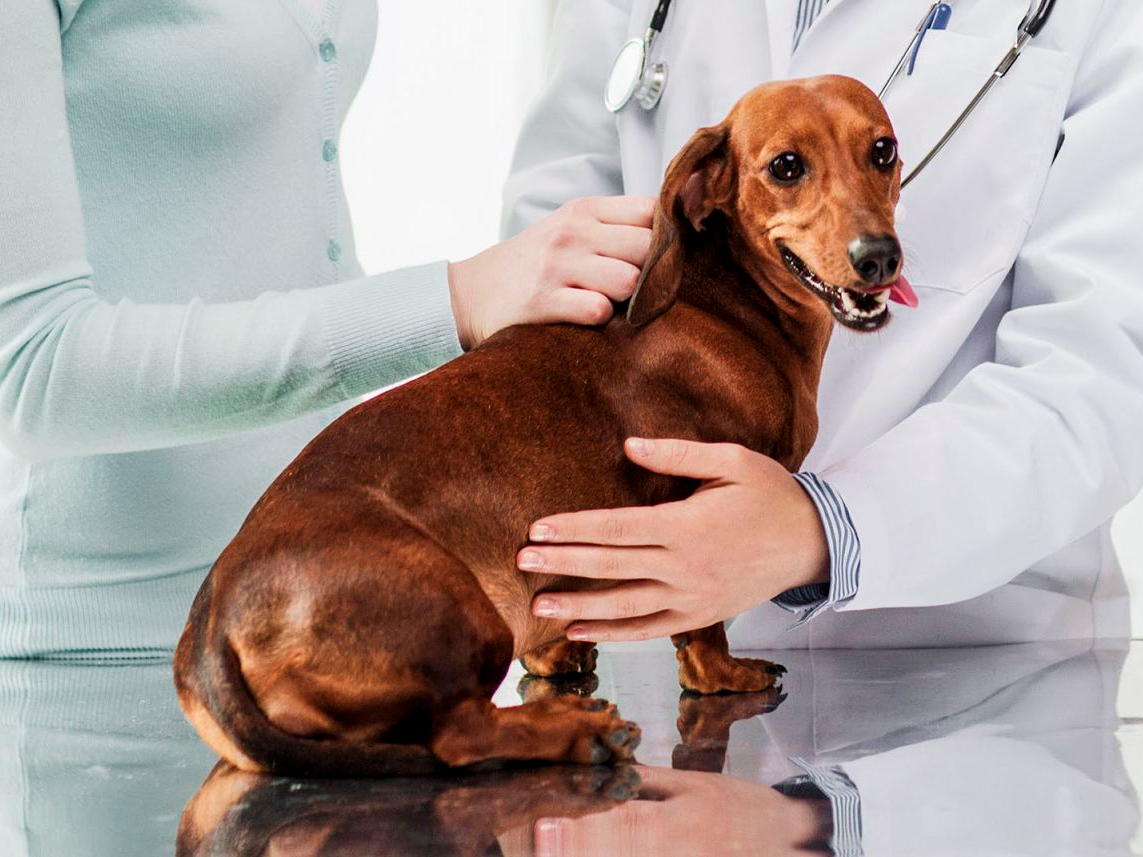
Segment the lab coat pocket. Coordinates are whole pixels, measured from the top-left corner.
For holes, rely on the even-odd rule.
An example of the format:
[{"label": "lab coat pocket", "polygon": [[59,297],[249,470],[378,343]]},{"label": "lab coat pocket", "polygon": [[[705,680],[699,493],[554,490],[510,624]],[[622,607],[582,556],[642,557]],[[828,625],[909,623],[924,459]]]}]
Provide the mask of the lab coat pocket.
[{"label": "lab coat pocket", "polygon": [[[1038,205],[1057,146],[1075,65],[1070,55],[1028,45],[1007,76],[999,80],[952,139],[902,195],[907,215],[898,229],[905,250],[907,275],[914,284],[963,294],[1009,271]],[[931,31],[924,38],[912,76],[902,75],[884,99],[898,137],[905,175],[931,150],[988,78],[1011,46],[1008,41],[945,31]]]}]

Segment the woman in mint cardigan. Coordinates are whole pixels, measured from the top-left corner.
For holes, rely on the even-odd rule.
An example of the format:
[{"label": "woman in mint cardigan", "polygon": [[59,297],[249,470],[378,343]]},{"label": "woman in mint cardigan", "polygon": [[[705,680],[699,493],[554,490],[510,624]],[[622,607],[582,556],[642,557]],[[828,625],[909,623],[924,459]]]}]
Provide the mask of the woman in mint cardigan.
[{"label": "woman in mint cardigan", "polygon": [[[147,657],[171,652],[198,583],[259,495],[302,446],[356,397],[439,365],[504,326],[521,322],[601,322],[630,293],[649,244],[650,199],[580,200],[504,245],[454,265],[443,262],[369,277],[359,268],[340,178],[337,134],[366,70],[377,26],[376,0],[100,0],[20,0],[0,4],[0,656]],[[394,133],[416,130],[395,118]]]}]

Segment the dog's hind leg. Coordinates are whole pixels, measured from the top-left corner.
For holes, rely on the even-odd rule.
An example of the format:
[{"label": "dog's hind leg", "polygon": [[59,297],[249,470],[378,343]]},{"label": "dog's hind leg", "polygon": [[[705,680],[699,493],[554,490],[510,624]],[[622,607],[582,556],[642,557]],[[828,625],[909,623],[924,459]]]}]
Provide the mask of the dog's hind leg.
[{"label": "dog's hind leg", "polygon": [[773,687],[786,668],[765,660],[733,657],[730,653],[724,627],[720,622],[706,628],[672,636],[679,665],[679,683],[684,690],[702,694],[725,692],[757,692]]},{"label": "dog's hind leg", "polygon": [[520,658],[520,662],[531,675],[543,677],[570,676],[595,672],[597,653],[595,643],[561,639],[529,652]]},{"label": "dog's hind leg", "polygon": [[635,724],[620,719],[615,707],[604,700],[561,695],[509,708],[496,708],[488,700],[472,699],[460,703],[435,722],[430,748],[437,758],[452,766],[468,765],[488,760],[522,760],[598,764],[612,760],[630,760],[640,740],[640,730]]},{"label": "dog's hind leg", "polygon": [[185,691],[179,697],[202,734],[219,753],[243,770],[307,776],[374,776],[421,772],[440,766],[427,746],[438,717],[451,711],[461,700],[490,700],[510,667],[514,647],[513,634],[468,567],[411,525],[381,510],[369,516],[359,509],[361,528],[350,540],[337,531],[289,533],[291,541],[279,541],[276,553],[260,555],[257,568],[234,568],[244,561],[243,543],[216,564],[211,590],[228,583],[222,597],[213,596],[215,612],[203,608],[193,623],[183,654]]}]

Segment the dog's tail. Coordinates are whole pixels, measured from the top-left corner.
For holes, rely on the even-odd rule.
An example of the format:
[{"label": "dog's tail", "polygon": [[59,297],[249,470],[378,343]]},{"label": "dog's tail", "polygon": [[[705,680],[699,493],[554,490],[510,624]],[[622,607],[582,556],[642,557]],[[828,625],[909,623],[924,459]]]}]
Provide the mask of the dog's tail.
[{"label": "dog's tail", "polygon": [[[447,767],[424,745],[409,744],[354,743],[336,739],[315,739],[300,737],[283,731],[266,717],[251,693],[243,675],[237,654],[224,639],[208,646],[206,636],[211,581],[208,576],[196,600],[175,657],[175,678],[182,707],[205,741],[235,767],[273,775],[330,778],[356,778],[390,776],[421,776],[439,772]],[[190,708],[200,704],[214,724],[206,731]],[[222,735],[205,734],[216,728]]]}]

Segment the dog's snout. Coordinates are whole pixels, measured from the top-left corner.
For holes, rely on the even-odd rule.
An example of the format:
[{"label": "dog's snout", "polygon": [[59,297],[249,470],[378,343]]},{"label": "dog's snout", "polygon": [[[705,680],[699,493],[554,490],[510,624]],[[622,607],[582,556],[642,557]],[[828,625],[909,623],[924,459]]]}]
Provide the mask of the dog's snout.
[{"label": "dog's snout", "polygon": [[883,285],[893,281],[897,278],[902,255],[900,246],[896,238],[890,235],[878,237],[861,237],[854,240],[848,246],[849,257],[852,265],[863,281],[871,285]]}]

